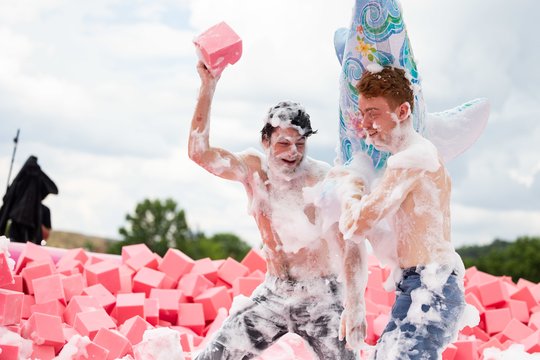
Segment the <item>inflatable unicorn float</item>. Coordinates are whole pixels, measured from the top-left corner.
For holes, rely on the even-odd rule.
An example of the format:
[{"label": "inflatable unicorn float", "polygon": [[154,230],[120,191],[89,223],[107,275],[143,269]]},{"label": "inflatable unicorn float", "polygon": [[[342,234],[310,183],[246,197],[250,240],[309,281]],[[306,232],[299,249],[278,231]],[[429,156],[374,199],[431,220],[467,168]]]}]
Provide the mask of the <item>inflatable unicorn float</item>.
[{"label": "inflatable unicorn float", "polygon": [[375,169],[383,169],[390,153],[380,152],[363,140],[360,127],[361,117],[358,111],[358,93],[354,86],[370,65],[376,64],[381,66],[390,65],[404,69],[410,78],[414,88],[415,100],[413,119],[415,129],[435,144],[445,161],[451,160],[469,148],[479,137],[486,125],[490,109],[487,99],[477,99],[469,101],[452,109],[437,113],[427,113],[422,93],[419,73],[403,19],[401,8],[397,0],[355,0],[350,28],[339,28],[334,35],[335,51],[341,65],[339,110],[340,138],[338,161],[343,164],[349,162],[357,152],[363,152],[371,157]]}]

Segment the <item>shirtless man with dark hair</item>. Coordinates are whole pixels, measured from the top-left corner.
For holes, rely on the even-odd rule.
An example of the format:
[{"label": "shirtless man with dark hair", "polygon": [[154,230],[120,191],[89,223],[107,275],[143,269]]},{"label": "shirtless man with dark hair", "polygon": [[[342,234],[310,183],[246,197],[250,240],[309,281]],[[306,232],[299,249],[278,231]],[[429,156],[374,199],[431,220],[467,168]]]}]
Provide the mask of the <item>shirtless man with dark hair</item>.
[{"label": "shirtless man with dark hair", "polygon": [[[197,68],[201,81],[200,92],[192,122],[189,140],[189,155],[191,159],[214,175],[242,183],[248,196],[250,213],[254,218],[260,231],[268,267],[265,281],[256,289],[250,299],[245,299],[240,306],[235,306],[233,311],[209,344],[196,358],[197,360],[218,359],[249,359],[255,357],[288,332],[295,333],[302,337],[318,359],[356,359],[355,353],[346,347],[345,341],[339,339],[340,316],[343,309],[342,284],[336,280],[340,254],[330,254],[331,245],[321,234],[315,207],[306,204],[303,197],[303,189],[315,185],[323,180],[330,167],[325,163],[306,157],[306,143],[309,136],[316,132],[312,130],[309,116],[300,104],[292,102],[281,102],[269,110],[261,135],[262,144],[265,154],[252,151],[233,153],[223,149],[211,147],[209,142],[210,108],[218,79],[212,76],[203,64],[199,63]],[[356,337],[363,338],[363,315],[359,315],[357,324],[350,328],[361,333]],[[356,268],[344,277],[352,280]],[[364,294],[358,293],[355,297],[360,298]]]}]

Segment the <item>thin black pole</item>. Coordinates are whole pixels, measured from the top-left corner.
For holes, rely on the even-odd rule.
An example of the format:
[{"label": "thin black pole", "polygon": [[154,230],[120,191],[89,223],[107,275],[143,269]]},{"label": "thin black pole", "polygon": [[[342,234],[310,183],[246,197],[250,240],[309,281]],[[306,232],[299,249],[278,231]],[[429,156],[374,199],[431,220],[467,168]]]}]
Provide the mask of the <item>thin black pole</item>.
[{"label": "thin black pole", "polygon": [[19,138],[20,129],[17,129],[16,137],[13,139],[14,145],[10,167],[8,175],[6,190],[6,192],[9,187],[10,179],[13,165],[17,147],[18,142]]}]

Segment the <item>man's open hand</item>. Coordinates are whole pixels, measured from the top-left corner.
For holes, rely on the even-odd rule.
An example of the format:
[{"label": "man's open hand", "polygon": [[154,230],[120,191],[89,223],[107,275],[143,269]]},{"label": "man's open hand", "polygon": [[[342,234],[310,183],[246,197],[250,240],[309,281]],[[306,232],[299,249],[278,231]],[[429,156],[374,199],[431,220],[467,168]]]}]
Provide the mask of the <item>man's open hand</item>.
[{"label": "man's open hand", "polygon": [[346,339],[348,346],[355,350],[359,350],[363,346],[367,328],[365,318],[365,312],[358,306],[346,306],[342,313],[341,318],[339,334],[339,339],[341,340]]}]

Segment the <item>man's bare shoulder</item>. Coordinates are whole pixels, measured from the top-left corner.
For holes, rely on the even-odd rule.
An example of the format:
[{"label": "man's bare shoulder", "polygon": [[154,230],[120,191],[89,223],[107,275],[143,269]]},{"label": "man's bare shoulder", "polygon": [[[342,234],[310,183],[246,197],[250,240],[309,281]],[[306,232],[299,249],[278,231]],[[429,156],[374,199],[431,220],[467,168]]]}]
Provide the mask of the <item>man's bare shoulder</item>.
[{"label": "man's bare shoulder", "polygon": [[251,172],[256,171],[258,172],[266,168],[266,157],[259,151],[253,148],[249,148],[241,152],[237,153],[237,155],[241,160],[248,168]]},{"label": "man's bare shoulder", "polygon": [[329,164],[323,161],[317,160],[310,157],[306,156],[305,163],[309,170],[314,176],[324,178],[329,171],[330,171],[331,167]]}]

